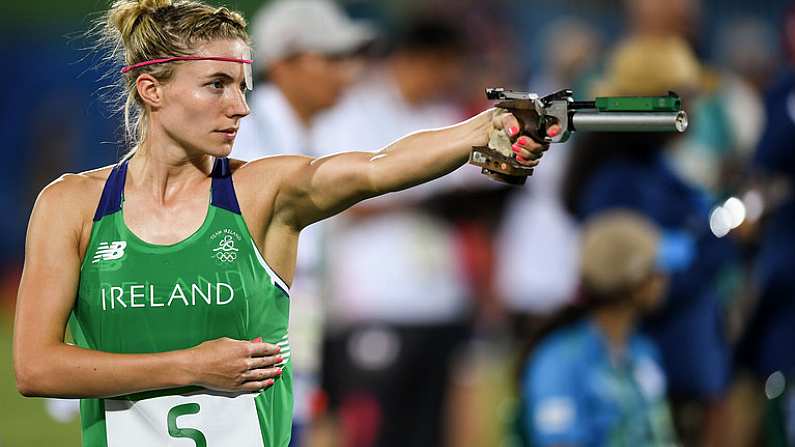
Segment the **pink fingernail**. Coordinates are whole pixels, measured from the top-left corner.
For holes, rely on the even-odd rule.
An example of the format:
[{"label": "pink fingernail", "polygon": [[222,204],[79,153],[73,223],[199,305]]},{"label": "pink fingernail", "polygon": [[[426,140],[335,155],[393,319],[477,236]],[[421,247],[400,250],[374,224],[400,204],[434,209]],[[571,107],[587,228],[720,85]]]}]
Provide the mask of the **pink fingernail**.
[{"label": "pink fingernail", "polygon": [[522,148],[515,144],[513,144],[512,147],[513,152],[517,154],[520,153],[521,149]]},{"label": "pink fingernail", "polygon": [[553,127],[547,131],[547,135],[551,137],[555,137],[559,132],[559,128],[555,127]]},{"label": "pink fingernail", "polygon": [[519,133],[519,128],[515,126],[513,126],[508,129],[510,136],[513,136]]},{"label": "pink fingernail", "polygon": [[253,338],[252,342],[259,343],[263,342],[262,341],[262,337],[258,337],[254,339]]},{"label": "pink fingernail", "polygon": [[521,161],[519,162],[524,162],[528,161],[528,160],[524,158],[519,155],[516,155],[516,160]]},{"label": "pink fingernail", "polygon": [[520,137],[517,141],[518,144],[525,145],[527,144],[529,140],[528,138],[523,136],[524,137]]},{"label": "pink fingernail", "polygon": [[277,368],[277,374],[281,375],[283,371],[283,369],[281,368]]}]

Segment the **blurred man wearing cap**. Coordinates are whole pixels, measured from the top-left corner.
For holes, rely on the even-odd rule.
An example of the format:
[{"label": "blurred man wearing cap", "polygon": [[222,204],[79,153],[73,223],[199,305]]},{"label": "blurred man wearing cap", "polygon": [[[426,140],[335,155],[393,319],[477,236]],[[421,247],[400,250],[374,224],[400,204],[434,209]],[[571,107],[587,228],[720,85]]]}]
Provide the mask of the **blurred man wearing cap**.
[{"label": "blurred man wearing cap", "polygon": [[675,438],[666,397],[666,380],[655,345],[651,340],[636,332],[636,327],[643,315],[655,308],[663,298],[667,280],[665,266],[660,264],[660,235],[655,225],[638,214],[622,210],[610,210],[595,216],[585,224],[582,237],[580,271],[582,298],[578,304],[563,313],[540,335],[531,340],[532,351],[521,376],[522,425],[524,438],[533,446],[674,446]]},{"label": "blurred man wearing cap", "polygon": [[[369,24],[349,19],[334,2],[326,0],[277,0],[269,3],[256,14],[251,28],[255,51],[254,65],[261,82],[248,100],[252,115],[241,122],[231,157],[247,160],[275,154],[301,154],[313,156],[322,155],[312,150],[317,147],[313,132],[313,124],[318,114],[334,105],[345,89],[353,80],[360,64],[354,55],[372,41],[375,32]],[[316,395],[319,352],[319,336],[323,319],[319,274],[323,225],[314,225],[302,232],[295,275],[291,291],[293,315],[301,315],[300,319],[290,319],[290,338],[293,349],[295,409],[292,445],[301,445],[302,432],[310,420],[312,398]]]},{"label": "blurred man wearing cap", "polygon": [[311,148],[311,130],[313,121],[320,112],[334,105],[344,90],[353,80],[358,65],[352,56],[374,39],[374,31],[368,24],[352,21],[332,2],[327,0],[277,0],[266,5],[253,19],[254,61],[255,67],[265,84],[258,87],[249,100],[252,116],[243,121],[236,141],[233,156],[245,160],[276,153],[307,153]]}]

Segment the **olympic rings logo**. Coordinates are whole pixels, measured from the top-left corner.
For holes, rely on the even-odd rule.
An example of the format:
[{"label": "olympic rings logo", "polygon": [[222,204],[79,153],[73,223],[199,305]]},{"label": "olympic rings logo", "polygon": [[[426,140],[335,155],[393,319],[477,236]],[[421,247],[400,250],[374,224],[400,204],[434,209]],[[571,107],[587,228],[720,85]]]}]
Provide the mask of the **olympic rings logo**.
[{"label": "olympic rings logo", "polygon": [[220,252],[216,253],[215,258],[222,262],[231,262],[237,259],[237,253],[232,252],[230,253],[229,253]]},{"label": "olympic rings logo", "polygon": [[213,250],[215,253],[213,257],[222,262],[231,262],[237,259],[237,253],[238,249],[234,247],[234,241],[231,235],[227,235],[219,242],[219,246]]}]

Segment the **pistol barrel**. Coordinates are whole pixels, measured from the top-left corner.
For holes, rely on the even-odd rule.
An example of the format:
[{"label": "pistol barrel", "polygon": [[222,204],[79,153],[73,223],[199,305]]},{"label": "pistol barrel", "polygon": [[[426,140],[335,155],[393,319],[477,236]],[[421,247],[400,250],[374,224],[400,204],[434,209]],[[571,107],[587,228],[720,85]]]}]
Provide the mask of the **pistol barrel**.
[{"label": "pistol barrel", "polygon": [[688,126],[687,114],[683,111],[673,112],[605,112],[576,110],[571,114],[571,123],[574,131],[631,132],[684,132]]}]

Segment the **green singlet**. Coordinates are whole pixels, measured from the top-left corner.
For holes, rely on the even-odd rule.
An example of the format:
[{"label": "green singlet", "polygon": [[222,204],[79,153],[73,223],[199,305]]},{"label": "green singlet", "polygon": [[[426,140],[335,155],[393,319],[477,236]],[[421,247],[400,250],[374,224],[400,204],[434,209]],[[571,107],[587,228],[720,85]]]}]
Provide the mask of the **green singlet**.
[{"label": "green singlet", "polygon": [[293,412],[292,379],[288,333],[289,298],[286,285],[265,262],[255,245],[241,214],[234,190],[228,159],[216,159],[212,174],[211,202],[205,220],[199,229],[183,241],[170,245],[155,245],[139,239],[124,223],[122,204],[127,165],[126,160],[115,167],[106,182],[95,217],[87,250],[81,267],[78,296],[69,323],[75,341],[81,347],[112,353],[151,353],[185,349],[222,336],[246,341],[256,338],[281,346],[283,373],[270,388],[258,393],[223,393],[196,387],[161,390],[102,399],[82,399],[81,404],[83,447],[177,446],[196,447],[283,447],[289,444]]}]

